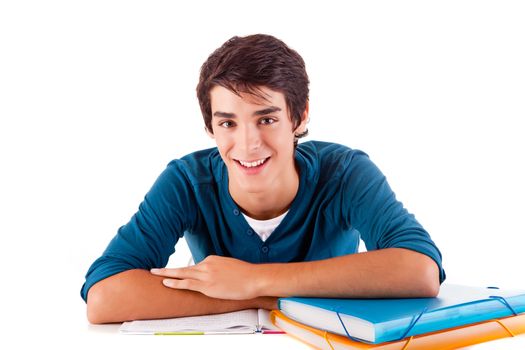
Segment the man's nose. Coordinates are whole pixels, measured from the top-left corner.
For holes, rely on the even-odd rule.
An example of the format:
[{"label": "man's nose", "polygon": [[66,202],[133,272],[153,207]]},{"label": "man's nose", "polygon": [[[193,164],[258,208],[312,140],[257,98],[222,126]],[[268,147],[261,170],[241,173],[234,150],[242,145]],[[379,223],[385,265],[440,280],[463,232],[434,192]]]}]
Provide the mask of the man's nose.
[{"label": "man's nose", "polygon": [[256,150],[260,147],[261,141],[261,136],[259,131],[256,125],[246,124],[240,128],[239,133],[238,141],[238,145],[246,151],[249,152]]}]

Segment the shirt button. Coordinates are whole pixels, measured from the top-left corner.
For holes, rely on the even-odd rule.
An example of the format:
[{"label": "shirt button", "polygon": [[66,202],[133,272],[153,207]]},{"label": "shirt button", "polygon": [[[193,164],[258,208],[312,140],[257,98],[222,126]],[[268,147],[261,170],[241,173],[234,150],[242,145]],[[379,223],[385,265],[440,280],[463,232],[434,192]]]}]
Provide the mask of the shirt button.
[{"label": "shirt button", "polygon": [[250,236],[253,235],[254,231],[251,229],[247,229],[246,233]]},{"label": "shirt button", "polygon": [[268,254],[269,248],[267,246],[263,246],[261,250],[262,250],[262,252],[266,254],[267,252]]},{"label": "shirt button", "polygon": [[234,215],[238,216],[240,213],[238,209],[234,209],[233,212]]}]

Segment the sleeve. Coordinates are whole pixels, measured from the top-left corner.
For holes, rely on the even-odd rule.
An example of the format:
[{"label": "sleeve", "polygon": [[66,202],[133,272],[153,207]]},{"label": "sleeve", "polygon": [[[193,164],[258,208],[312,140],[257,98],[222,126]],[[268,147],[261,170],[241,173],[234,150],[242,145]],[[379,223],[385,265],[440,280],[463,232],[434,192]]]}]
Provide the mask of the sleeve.
[{"label": "sleeve", "polygon": [[343,215],[346,224],[358,230],[368,250],[373,250],[396,247],[409,249],[426,255],[433,259],[439,267],[441,284],[447,276],[442,266],[442,257],[441,253],[427,232],[420,224],[413,215],[406,210],[401,202],[397,200],[385,177],[364,152],[355,152],[352,157],[343,175],[342,207]]},{"label": "sleeve", "polygon": [[188,228],[196,214],[196,206],[194,196],[191,190],[192,186],[173,161],[157,179],[152,187],[146,195],[138,210],[132,217],[128,223],[120,228],[103,253],[91,266],[87,272],[85,282],[81,289],[81,296],[87,303],[87,295],[89,290],[96,282],[113,275],[131,269],[148,269],[166,266],[170,256],[175,250],[175,244]]}]

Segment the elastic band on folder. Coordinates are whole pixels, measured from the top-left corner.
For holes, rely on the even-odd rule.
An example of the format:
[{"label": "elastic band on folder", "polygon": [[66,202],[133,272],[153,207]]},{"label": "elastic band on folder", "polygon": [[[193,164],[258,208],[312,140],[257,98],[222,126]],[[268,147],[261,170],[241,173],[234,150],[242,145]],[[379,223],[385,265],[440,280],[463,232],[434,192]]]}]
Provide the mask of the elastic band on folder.
[{"label": "elastic band on folder", "polygon": [[355,338],[351,336],[350,336],[344,324],[338,311],[336,311],[336,314],[346,334],[348,338],[355,341],[361,342],[363,341],[357,338]]},{"label": "elastic band on folder", "polygon": [[[412,329],[420,318],[426,313],[428,308],[426,306],[411,322],[401,337],[397,341],[401,340],[407,337],[408,334]],[[514,316],[519,315],[503,296],[489,296],[489,299],[484,299],[484,301],[488,301],[492,299],[495,299],[501,302],[511,311]],[[362,340],[353,337],[349,334],[347,329],[342,320],[339,312],[335,310],[337,316],[348,338],[355,341],[361,342]],[[494,320],[497,322],[504,328],[506,329],[508,333],[514,336],[514,335],[504,324],[497,320]],[[402,350],[406,349],[412,338],[412,336],[404,346]],[[496,287],[487,287],[493,289],[499,289]],[[333,350],[333,348],[329,342],[328,343]]]},{"label": "elastic band on folder", "polygon": [[[427,310],[426,306],[421,313],[414,318],[410,324],[405,332],[397,341],[404,339],[416,323]],[[336,314],[348,338],[355,341],[360,342],[363,340],[350,336],[344,324],[338,311],[336,311]],[[404,350],[410,341],[411,341],[412,337],[411,337],[405,345]]]},{"label": "elastic band on folder", "polygon": [[497,322],[500,325],[509,333],[511,337],[515,337],[515,335],[508,327],[503,324],[500,320],[494,319],[493,321]]},{"label": "elastic band on folder", "polygon": [[328,344],[331,349],[334,350],[335,350],[334,347],[333,347],[328,339],[328,332],[326,331],[324,331],[324,338]]},{"label": "elastic band on folder", "polygon": [[[422,316],[423,314],[427,312],[427,308],[425,308],[421,313],[414,318],[401,338],[397,339],[400,340],[404,339]],[[485,299],[485,301],[487,301],[491,299],[494,299],[498,300],[504,304],[511,311],[514,316],[518,315],[518,314],[505,298],[500,296],[489,296],[489,299]],[[507,327],[497,320],[494,320],[504,327],[512,336],[514,336],[513,334]],[[408,345],[408,341],[407,344],[405,345]]]},{"label": "elastic band on folder", "polygon": [[401,340],[405,338],[410,331],[415,325],[420,318],[421,318],[424,313],[426,313],[428,308],[426,307],[425,307],[422,312],[413,319],[404,333],[398,340]]},{"label": "elastic band on folder", "polygon": [[405,350],[407,349],[410,342],[412,341],[413,337],[412,335],[405,344],[401,350]]},{"label": "elastic band on folder", "polygon": [[504,297],[498,296],[489,296],[489,298],[494,299],[496,299],[500,301],[509,308],[511,312],[512,312],[514,316],[518,315],[518,314],[514,309],[507,301]]},{"label": "elastic band on folder", "polygon": [[499,320],[495,319],[497,320],[493,320],[502,326],[510,335],[511,337],[515,337],[515,334],[506,326]]}]

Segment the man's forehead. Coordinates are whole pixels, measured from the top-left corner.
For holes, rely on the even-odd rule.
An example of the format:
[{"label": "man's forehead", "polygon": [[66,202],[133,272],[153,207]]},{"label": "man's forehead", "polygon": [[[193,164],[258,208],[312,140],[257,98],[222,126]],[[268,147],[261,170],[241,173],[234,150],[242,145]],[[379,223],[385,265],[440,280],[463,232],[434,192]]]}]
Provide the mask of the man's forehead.
[{"label": "man's forehead", "polygon": [[259,106],[284,106],[285,102],[284,96],[282,93],[263,86],[245,92],[241,91],[233,91],[222,86],[215,86],[210,90],[211,104],[222,104],[222,102],[241,102]]}]

